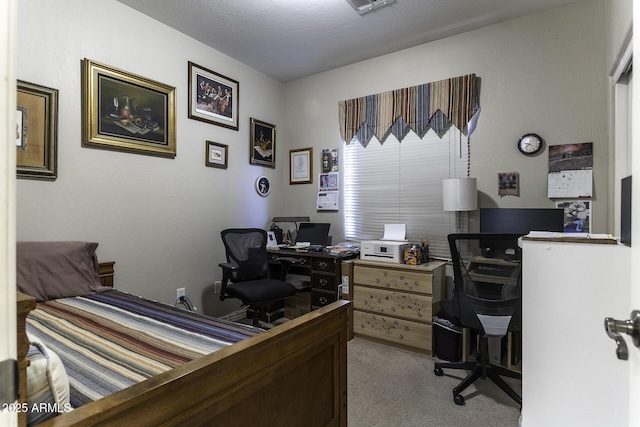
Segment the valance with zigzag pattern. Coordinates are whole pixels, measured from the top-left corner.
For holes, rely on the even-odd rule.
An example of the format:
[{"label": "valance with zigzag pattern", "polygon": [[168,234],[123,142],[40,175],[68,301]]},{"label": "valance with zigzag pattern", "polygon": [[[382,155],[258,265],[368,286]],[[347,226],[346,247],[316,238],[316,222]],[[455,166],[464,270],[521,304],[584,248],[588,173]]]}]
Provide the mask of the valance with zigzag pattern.
[{"label": "valance with zigzag pattern", "polygon": [[480,108],[475,74],[468,75],[362,97],[339,102],[340,133],[343,140],[348,144],[354,140],[359,141],[365,148],[374,135],[382,144],[391,133],[401,142],[411,129],[421,138],[432,128],[441,138],[452,124],[468,137],[473,131],[478,112]]}]

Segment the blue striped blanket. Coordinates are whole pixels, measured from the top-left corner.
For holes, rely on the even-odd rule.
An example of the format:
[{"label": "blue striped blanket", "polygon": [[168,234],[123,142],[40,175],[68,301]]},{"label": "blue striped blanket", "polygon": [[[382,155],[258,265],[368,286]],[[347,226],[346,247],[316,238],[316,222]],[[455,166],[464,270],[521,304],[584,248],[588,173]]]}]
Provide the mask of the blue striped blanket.
[{"label": "blue striped blanket", "polygon": [[27,317],[27,332],[38,338],[61,358],[69,378],[70,402],[74,408],[108,395],[192,360],[259,333],[258,329],[248,326],[200,315],[118,291],[113,290],[104,293],[83,297],[72,297],[38,303],[37,308]]}]

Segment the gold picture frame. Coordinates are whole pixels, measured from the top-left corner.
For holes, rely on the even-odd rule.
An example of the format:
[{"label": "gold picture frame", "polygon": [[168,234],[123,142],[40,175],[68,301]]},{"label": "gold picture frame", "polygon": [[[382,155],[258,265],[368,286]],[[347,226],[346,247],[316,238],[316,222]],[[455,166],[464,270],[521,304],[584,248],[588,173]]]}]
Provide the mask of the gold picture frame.
[{"label": "gold picture frame", "polygon": [[219,168],[223,169],[227,169],[228,165],[228,146],[224,144],[217,143],[212,141],[206,141],[205,145],[206,149],[205,165],[209,167]]},{"label": "gold picture frame", "polygon": [[57,141],[58,119],[58,90],[24,81],[17,80],[16,135],[16,162],[17,178],[44,180],[57,180]]},{"label": "gold picture frame", "polygon": [[105,149],[172,158],[176,157],[176,138],[175,87],[171,86],[90,60],[85,58],[82,62],[82,99],[83,122],[82,143],[84,147]]},{"label": "gold picture frame", "polygon": [[252,118],[250,120],[250,163],[275,168],[276,131],[276,126],[263,121]]},{"label": "gold picture frame", "polygon": [[290,184],[306,184],[313,183],[313,147],[297,149],[290,150]]}]

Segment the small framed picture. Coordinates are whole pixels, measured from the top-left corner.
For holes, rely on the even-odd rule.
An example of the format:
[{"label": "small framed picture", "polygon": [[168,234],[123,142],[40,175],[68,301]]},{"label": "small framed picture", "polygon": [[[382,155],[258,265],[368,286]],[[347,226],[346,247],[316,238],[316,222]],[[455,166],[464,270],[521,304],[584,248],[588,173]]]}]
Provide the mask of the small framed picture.
[{"label": "small framed picture", "polygon": [[304,148],[300,149],[290,150],[290,184],[305,184],[313,182],[313,162],[312,158],[313,150],[312,148]]},{"label": "small framed picture", "polygon": [[256,180],[255,184],[256,190],[260,196],[266,197],[270,193],[271,187],[271,185],[269,179],[265,176],[261,176]]},{"label": "small framed picture", "polygon": [[275,168],[276,129],[277,126],[252,118],[250,120],[250,163]]},{"label": "small framed picture", "polygon": [[188,85],[189,89],[188,98],[189,110],[188,114],[189,118],[229,128],[238,131],[239,82],[189,61],[188,66]]},{"label": "small framed picture", "polygon": [[227,169],[228,165],[228,147],[227,145],[214,142],[210,141],[206,141],[206,152],[205,165],[209,167],[213,167],[218,168]]}]

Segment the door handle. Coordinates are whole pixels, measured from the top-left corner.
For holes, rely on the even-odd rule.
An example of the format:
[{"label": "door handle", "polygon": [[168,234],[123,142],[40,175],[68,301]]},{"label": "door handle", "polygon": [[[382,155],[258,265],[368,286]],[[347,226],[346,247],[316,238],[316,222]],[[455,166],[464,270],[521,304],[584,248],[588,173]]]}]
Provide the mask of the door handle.
[{"label": "door handle", "polygon": [[604,319],[605,330],[608,336],[615,341],[617,345],[616,354],[619,360],[628,360],[628,353],[627,346],[624,339],[620,334],[625,333],[631,336],[633,344],[640,349],[640,310],[633,310],[629,320],[617,320],[608,317]]}]

